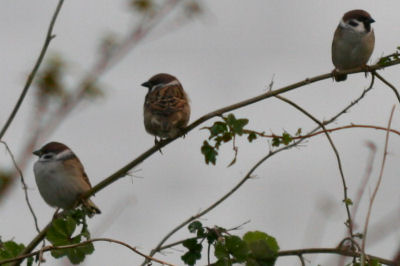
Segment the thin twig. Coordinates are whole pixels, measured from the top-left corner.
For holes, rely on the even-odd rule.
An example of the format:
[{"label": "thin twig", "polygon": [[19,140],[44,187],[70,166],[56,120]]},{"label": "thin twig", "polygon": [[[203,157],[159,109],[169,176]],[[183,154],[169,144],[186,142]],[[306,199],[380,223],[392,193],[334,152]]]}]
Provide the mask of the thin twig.
[{"label": "thin twig", "polygon": [[[191,217],[176,227],[165,236],[156,247],[150,252],[150,256],[152,256],[160,250],[163,246],[167,239],[180,229],[192,221],[198,218],[214,208],[236,191],[239,188],[248,180],[255,169],[271,156],[281,151],[288,149],[297,145],[305,139],[300,139],[289,145],[281,148],[271,152],[266,156],[259,161],[248,173],[236,186],[216,202],[202,212],[196,215]],[[333,122],[341,115],[345,113],[360,100],[364,97],[369,90],[372,89],[373,81],[372,77],[371,83],[368,89],[364,90],[361,96],[347,106],[341,111],[336,115],[329,120],[324,122],[325,126],[326,125]],[[312,134],[320,128],[320,124],[318,127],[317,127],[308,133]],[[146,261],[141,264],[145,265]]]},{"label": "thin twig", "polygon": [[47,33],[46,38],[38,58],[28,78],[20,96],[11,113],[0,133],[0,140],[1,140],[15,117],[26,95],[30,86],[33,81],[46,53],[48,47],[51,41],[55,36],[52,32],[56,20],[63,4],[64,0],[59,0],[58,4],[54,13],[51,20]]},{"label": "thin twig", "polygon": [[302,266],[305,266],[306,264],[304,258],[302,254],[299,254],[298,256]]},{"label": "thin twig", "polygon": [[[322,254],[320,253],[336,254],[351,257],[360,257],[362,253],[358,252],[355,252],[349,249],[333,248],[310,248],[308,249],[289,250],[283,251],[279,251],[277,256],[279,257],[286,256],[297,256],[307,254],[316,254],[314,253]],[[394,261],[378,257],[371,255],[366,255],[369,259],[378,261],[379,262],[386,265],[393,266],[397,266]]]},{"label": "thin twig", "polygon": [[8,145],[5,141],[1,141],[0,139],[0,143],[2,143],[5,147],[7,151],[10,156],[12,161],[15,168],[19,174],[22,185],[24,191],[25,199],[34,221],[35,227],[38,233],[40,232],[39,226],[38,225],[38,221],[32,206],[29,199],[28,192],[28,188],[25,182],[23,174],[16,161],[15,158]]},{"label": "thin twig", "polygon": [[[337,131],[340,131],[346,129],[362,128],[367,129],[374,129],[383,131],[387,132],[387,128],[385,127],[374,125],[369,125],[355,124],[351,123],[353,124],[338,127],[329,129],[330,128],[326,128],[326,132],[330,133]],[[267,138],[279,138],[283,140],[284,136],[272,134],[266,134],[263,132],[259,132],[251,130],[245,129],[244,128],[243,133],[248,134],[253,133],[260,137]],[[311,138],[321,134],[325,134],[325,131],[321,130],[309,135],[290,136],[293,140],[305,138]],[[394,129],[390,129],[390,132],[396,134],[400,136],[400,131]],[[204,127],[205,129],[209,129],[211,127]]]},{"label": "thin twig", "polygon": [[[365,174],[361,180],[361,183],[356,194],[357,195],[353,203],[352,214],[353,217],[356,217],[357,212],[363,195],[366,190],[365,188],[369,181],[373,168],[373,164],[375,160],[376,150],[376,146],[373,142],[368,142],[367,145],[370,151],[366,166]],[[355,229],[355,225],[353,223],[353,229]],[[387,127],[385,130],[387,131]]]},{"label": "thin twig", "polygon": [[35,256],[39,254],[47,252],[53,250],[60,250],[78,247],[81,246],[91,243],[96,242],[109,242],[118,244],[124,246],[128,248],[137,254],[149,260],[149,261],[153,261],[163,265],[175,266],[174,265],[164,261],[148,256],[145,254],[139,251],[134,247],[133,247],[126,243],[121,241],[108,238],[94,238],[86,241],[85,241],[75,244],[60,246],[46,246],[37,251],[27,254],[22,255],[14,258],[2,260],[0,261],[0,265],[7,263],[18,261],[26,258]]},{"label": "thin twig", "polygon": [[[106,178],[91,189],[82,196],[83,198],[87,198],[93,195],[127,174],[130,170],[167,145],[195,128],[199,125],[210,119],[228,112],[274,96],[297,88],[315,82],[333,77],[331,72],[326,74],[310,78],[304,80],[271,92],[268,92],[241,102],[219,109],[204,115],[192,123],[184,130],[174,138],[164,139],[140,155],[135,159]],[[374,82],[374,76],[372,76],[371,82],[369,87],[363,91],[361,95],[328,121],[324,121],[324,126],[336,120],[340,116],[347,112],[350,108],[357,104],[366,94],[366,93],[372,89]],[[45,236],[49,226],[49,223],[28,245],[22,252],[21,254],[25,254],[31,252],[33,249]],[[370,66],[373,69],[379,69],[384,68],[379,65]],[[398,62],[390,64],[393,65],[400,64],[400,59]],[[357,73],[357,71],[349,72],[346,74]],[[359,69],[358,72],[364,72],[364,69]],[[317,130],[311,132],[313,133]]]},{"label": "thin twig", "polygon": [[343,187],[344,199],[345,206],[347,215],[347,220],[346,224],[348,228],[350,237],[353,237],[353,232],[352,228],[353,228],[352,224],[353,224],[352,220],[348,201],[349,201],[347,190],[348,190],[346,182],[339,153],[332,139],[326,129],[323,123],[321,122],[303,108],[298,105],[292,101],[288,99],[278,95],[276,97],[292,106],[301,112],[312,120],[320,126],[323,130],[334,152],[336,157],[339,170],[341,177]]},{"label": "thin twig", "polygon": [[[371,215],[372,209],[373,204],[378,191],[382,180],[387,154],[389,139],[389,130],[391,126],[392,121],[395,108],[393,105],[390,115],[387,128],[388,128],[385,139],[385,143],[383,157],[380,171],[377,183],[376,184],[375,188],[371,197],[369,205],[365,223],[364,227],[362,245],[361,244],[362,254],[365,254],[365,249],[369,220]],[[361,256],[361,265],[364,265],[365,256]]]},{"label": "thin twig", "polygon": [[392,89],[392,90],[395,94],[397,98],[400,104],[400,95],[398,91],[394,85],[393,85],[385,79],[379,74],[375,71],[373,71],[372,74],[374,75],[390,88]]}]

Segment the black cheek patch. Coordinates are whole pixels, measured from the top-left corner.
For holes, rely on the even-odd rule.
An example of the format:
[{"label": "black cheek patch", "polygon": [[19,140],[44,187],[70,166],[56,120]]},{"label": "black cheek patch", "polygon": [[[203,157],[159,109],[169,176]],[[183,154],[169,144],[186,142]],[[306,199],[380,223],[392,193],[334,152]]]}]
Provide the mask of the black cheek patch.
[{"label": "black cheek patch", "polygon": [[367,32],[370,32],[371,30],[371,26],[369,22],[366,21],[362,23],[364,23],[364,26]]}]

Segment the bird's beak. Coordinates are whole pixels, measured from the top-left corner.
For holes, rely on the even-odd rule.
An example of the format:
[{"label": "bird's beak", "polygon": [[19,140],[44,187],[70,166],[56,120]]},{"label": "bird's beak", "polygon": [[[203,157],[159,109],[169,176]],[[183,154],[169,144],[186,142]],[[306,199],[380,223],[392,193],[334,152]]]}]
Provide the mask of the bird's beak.
[{"label": "bird's beak", "polygon": [[147,81],[147,82],[142,83],[141,86],[145,87],[150,88],[151,86],[150,82]]},{"label": "bird's beak", "polygon": [[33,151],[33,154],[37,156],[40,156],[41,152],[40,150],[35,150],[37,151]]},{"label": "bird's beak", "polygon": [[370,23],[374,23],[375,21],[375,20],[371,18],[367,21]]}]

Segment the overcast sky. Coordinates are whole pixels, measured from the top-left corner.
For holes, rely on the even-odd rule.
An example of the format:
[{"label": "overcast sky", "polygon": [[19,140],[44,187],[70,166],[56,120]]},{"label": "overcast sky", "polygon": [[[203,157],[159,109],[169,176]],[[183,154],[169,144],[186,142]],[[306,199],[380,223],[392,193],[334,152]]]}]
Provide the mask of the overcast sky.
[{"label": "overcast sky", "polygon": [[[392,53],[400,43],[399,0],[319,1],[256,1],[221,0],[203,2],[205,13],[180,27],[172,28],[162,23],[119,63],[99,80],[105,89],[105,97],[82,105],[74,111],[46,142],[56,140],[66,144],[80,157],[93,186],[152,146],[154,139],[144,131],[142,109],[146,89],[139,85],[156,73],[165,72],[175,75],[181,82],[190,98],[192,108],[191,121],[210,111],[265,92],[270,82],[274,80],[274,89],[333,70],[330,52],[333,33],[342,15],[350,9],[366,9],[376,21],[373,25],[377,42],[370,62],[374,62],[382,55]],[[269,143],[263,139],[251,144],[241,140],[237,164],[227,169],[233,154],[230,144],[222,148],[216,166],[205,165],[200,149],[203,141],[208,137],[207,132],[195,129],[184,138],[175,141],[140,165],[132,178],[123,178],[97,194],[93,200],[104,212],[89,221],[93,237],[107,237],[122,240],[147,253],[173,228],[189,217],[206,208],[234,186],[258,160],[269,152]],[[335,247],[345,235],[345,210],[342,203],[343,191],[334,154],[326,138],[320,135],[295,148],[273,157],[256,170],[256,177],[250,180],[225,202],[201,219],[204,225],[231,228],[251,219],[242,230],[234,233],[241,235],[250,230],[260,230],[276,237],[281,250],[315,247]],[[17,98],[42,46],[49,22],[57,1],[2,0],[0,11],[0,73],[1,95],[0,100],[0,125],[4,123]],[[54,30],[57,36],[51,43],[48,55],[59,53],[68,60],[70,73],[77,78],[90,69],[96,58],[100,39],[110,32],[122,36],[134,25],[136,18],[125,0],[70,0],[65,2]],[[391,135],[383,182],[373,209],[367,253],[391,259],[400,242],[399,146],[400,136]],[[349,189],[349,197],[353,198],[364,174],[369,153],[366,142],[371,140],[378,148],[370,184],[363,198],[362,210],[354,220],[363,227],[366,207],[380,169],[385,136],[385,132],[365,129],[352,129],[333,133],[332,137],[340,153]],[[362,74],[348,76],[348,82],[336,83],[328,79],[290,92],[284,95],[294,101],[321,120],[330,118],[360,95],[370,82]],[[314,122],[278,99],[269,99],[233,112],[236,116],[250,118],[249,129],[280,134],[285,130],[294,134],[300,126],[305,132],[315,126]],[[353,123],[386,126],[392,106],[397,105],[392,127],[400,128],[400,109],[392,91],[377,80],[374,88],[359,104],[329,127]],[[19,184],[0,206],[0,233],[3,241],[12,238],[18,242],[28,243],[35,235],[32,219]],[[142,258],[123,247],[98,242],[95,254],[88,257],[85,265],[138,265]],[[35,88],[32,87],[17,117],[4,138],[17,155],[21,150],[30,133],[27,127],[32,116]],[[42,227],[48,222],[54,211],[41,199],[35,183],[31,164],[24,173],[32,203]],[[306,256],[311,265],[336,265],[336,256]],[[180,248],[156,256],[166,261],[182,265]],[[392,83],[399,87],[399,66],[379,72]],[[374,225],[387,215],[393,220],[386,233]],[[279,258],[276,265],[292,265],[299,262],[297,257]],[[185,228],[167,243],[191,236]],[[0,152],[0,161],[4,167],[11,167],[6,152]],[[48,254],[49,265],[55,263]],[[384,237],[374,242],[378,235]]]}]

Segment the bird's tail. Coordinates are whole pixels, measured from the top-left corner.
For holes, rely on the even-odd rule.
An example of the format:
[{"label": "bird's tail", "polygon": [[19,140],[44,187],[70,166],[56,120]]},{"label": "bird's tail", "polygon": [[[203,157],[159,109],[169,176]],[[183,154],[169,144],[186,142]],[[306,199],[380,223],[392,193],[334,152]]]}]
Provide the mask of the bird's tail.
[{"label": "bird's tail", "polygon": [[347,79],[347,74],[335,74],[334,77],[337,82],[344,81]]},{"label": "bird's tail", "polygon": [[101,214],[101,212],[99,208],[89,199],[88,199],[83,202],[83,206],[87,209],[89,213],[88,216],[91,217],[96,214]]}]

